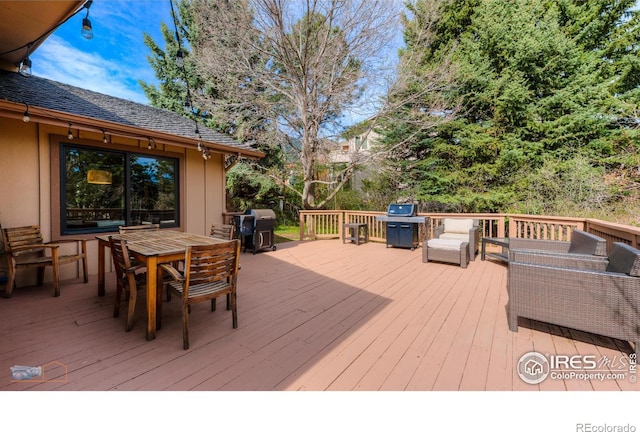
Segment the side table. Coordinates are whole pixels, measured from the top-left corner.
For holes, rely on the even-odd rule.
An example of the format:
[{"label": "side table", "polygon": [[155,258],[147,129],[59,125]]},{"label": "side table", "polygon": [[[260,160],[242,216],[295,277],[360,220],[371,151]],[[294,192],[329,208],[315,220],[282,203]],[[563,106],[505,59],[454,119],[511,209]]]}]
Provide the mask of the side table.
[{"label": "side table", "polygon": [[[484,261],[487,256],[501,261],[508,262],[509,258],[509,238],[499,238],[483,237],[481,241],[481,260]],[[486,245],[489,244],[495,245],[501,247],[501,252],[486,252]]]},{"label": "side table", "polygon": [[368,231],[368,225],[365,223],[344,223],[343,226],[342,239],[343,237],[343,244],[347,241],[353,242],[357,245],[368,242],[369,238]]}]

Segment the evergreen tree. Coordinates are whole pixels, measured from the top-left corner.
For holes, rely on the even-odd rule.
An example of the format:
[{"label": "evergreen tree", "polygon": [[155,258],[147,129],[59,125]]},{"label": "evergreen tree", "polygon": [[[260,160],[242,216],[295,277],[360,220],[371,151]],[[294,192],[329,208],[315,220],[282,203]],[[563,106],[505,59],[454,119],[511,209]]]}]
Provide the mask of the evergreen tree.
[{"label": "evergreen tree", "polygon": [[[242,161],[230,169],[228,181],[230,185],[228,200],[230,210],[241,210],[264,205],[263,201],[268,194],[277,195],[274,191],[274,186],[264,174],[265,170],[281,169],[283,165],[283,157],[280,146],[276,145],[269,137],[275,135],[263,116],[253,115],[249,118],[244,111],[235,109],[236,104],[229,97],[235,93],[224,87],[230,82],[215,76],[208,76],[196,66],[197,60],[192,55],[190,47],[202,43],[201,39],[203,34],[194,19],[194,2],[182,0],[175,3],[175,22],[170,25],[161,22],[161,30],[165,48],[163,49],[149,34],[144,34],[144,42],[151,52],[148,59],[160,83],[158,87],[141,81],[139,83],[152,105],[179,113],[222,133],[230,135],[239,141],[250,143],[257,149],[264,152],[266,156],[257,163]],[[179,50],[183,62],[181,66],[177,61]],[[225,7],[224,3],[211,7]],[[238,196],[250,190],[251,194]]]},{"label": "evergreen tree", "polygon": [[[504,211],[510,208],[522,209],[540,169],[552,165],[560,171],[558,179],[567,178],[560,172],[588,164],[604,183],[606,172],[600,168],[613,169],[628,161],[635,145],[634,110],[638,103],[637,16],[628,11],[635,1],[609,0],[588,1],[574,0],[543,1],[517,0],[500,2],[483,0],[454,0],[438,2],[439,8],[430,0],[419,0],[409,6],[410,16],[405,25],[407,47],[402,56],[420,56],[425,61],[413,71],[418,78],[424,69],[451,60],[456,76],[455,85],[440,90],[440,96],[450,101],[460,101],[462,107],[455,121],[440,125],[437,130],[413,134],[404,154],[391,161],[394,166],[401,166],[408,196],[428,204],[427,209],[457,211]],[[385,133],[387,145],[393,145],[411,134],[412,125],[399,115]],[[429,44],[416,43],[417,37],[428,31],[435,36]],[[608,199],[615,199],[615,190],[610,188]]]}]

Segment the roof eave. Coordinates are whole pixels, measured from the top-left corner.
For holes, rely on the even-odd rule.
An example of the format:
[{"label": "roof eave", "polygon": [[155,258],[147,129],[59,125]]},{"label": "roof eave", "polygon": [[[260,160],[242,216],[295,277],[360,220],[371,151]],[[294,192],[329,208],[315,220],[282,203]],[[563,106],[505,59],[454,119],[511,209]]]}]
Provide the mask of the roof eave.
[{"label": "roof eave", "polygon": [[[228,154],[238,154],[250,158],[261,158],[265,156],[264,152],[221,144],[196,137],[191,138],[180,135],[175,135],[143,128],[81,116],[59,111],[29,105],[30,119],[34,122],[56,126],[67,127],[71,123],[73,129],[101,133],[133,139],[146,140],[151,138],[158,144],[171,145],[191,149],[197,149],[197,143],[200,142],[213,152]],[[0,99],[0,117],[22,119],[26,105]]]}]

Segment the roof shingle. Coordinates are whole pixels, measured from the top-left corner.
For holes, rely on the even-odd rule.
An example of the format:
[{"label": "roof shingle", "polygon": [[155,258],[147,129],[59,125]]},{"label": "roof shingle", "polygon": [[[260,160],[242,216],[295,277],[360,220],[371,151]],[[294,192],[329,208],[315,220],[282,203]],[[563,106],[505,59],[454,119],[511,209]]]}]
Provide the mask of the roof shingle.
[{"label": "roof shingle", "polygon": [[[145,130],[159,132],[192,139],[197,139],[194,121],[171,111],[150,106],[76,87],[36,76],[24,77],[18,73],[0,70],[0,99],[16,103],[27,104],[31,107],[38,107],[90,118],[97,120],[112,122]],[[256,152],[250,145],[238,142],[230,136],[199,125],[198,130],[203,141],[210,142],[230,147],[230,152],[234,149]]]}]

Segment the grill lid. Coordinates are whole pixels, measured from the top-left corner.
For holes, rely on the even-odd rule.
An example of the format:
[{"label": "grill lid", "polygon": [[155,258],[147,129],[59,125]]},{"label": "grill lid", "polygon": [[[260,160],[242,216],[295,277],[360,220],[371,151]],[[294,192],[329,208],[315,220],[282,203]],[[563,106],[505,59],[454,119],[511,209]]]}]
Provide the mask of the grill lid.
[{"label": "grill lid", "polygon": [[254,216],[255,220],[275,219],[276,216],[274,211],[270,209],[251,209],[249,210],[245,213]]},{"label": "grill lid", "polygon": [[409,217],[417,215],[417,206],[414,204],[390,204],[388,207],[387,216],[394,216]]}]

